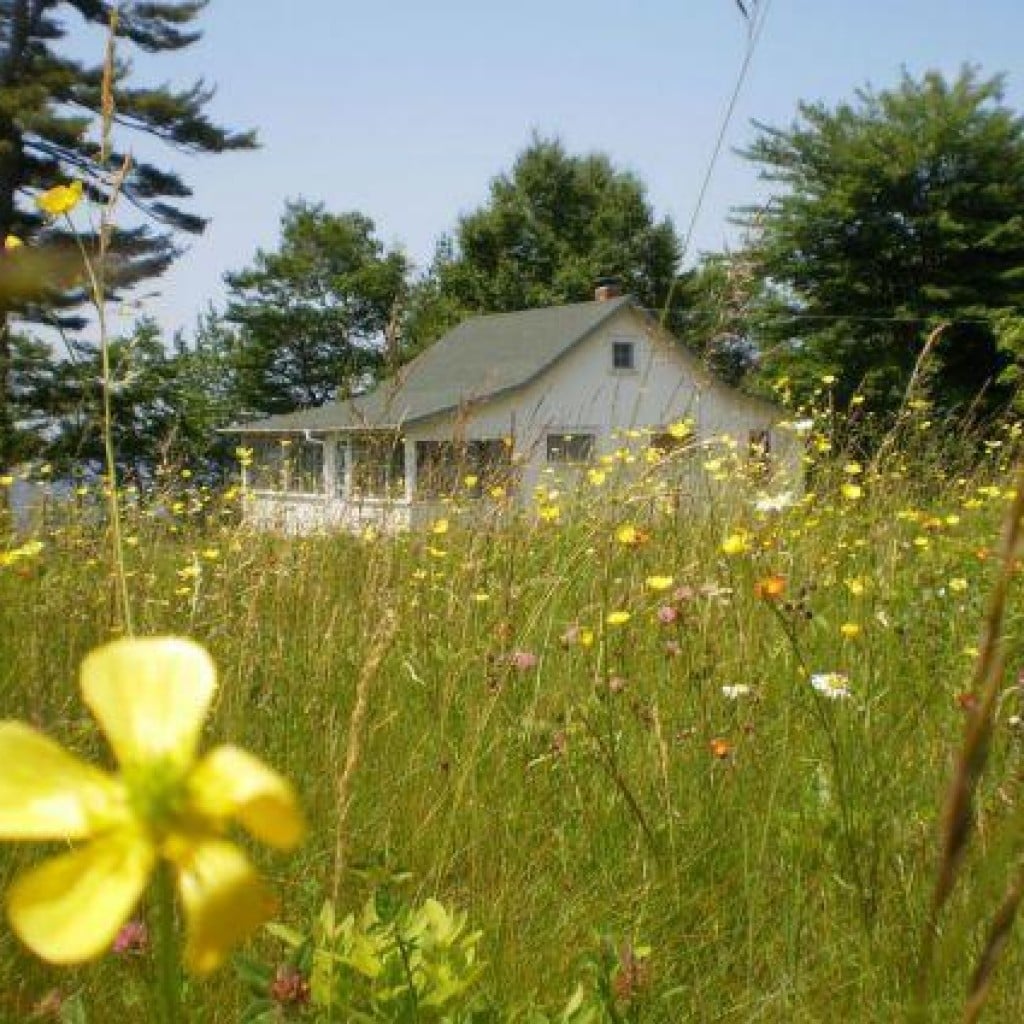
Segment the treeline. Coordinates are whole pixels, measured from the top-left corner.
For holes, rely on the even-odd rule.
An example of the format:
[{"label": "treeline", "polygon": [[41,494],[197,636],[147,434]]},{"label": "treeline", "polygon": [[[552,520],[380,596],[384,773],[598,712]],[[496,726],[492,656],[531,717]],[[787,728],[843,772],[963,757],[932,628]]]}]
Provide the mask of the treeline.
[{"label": "treeline", "polygon": [[[670,220],[656,215],[642,181],[601,154],[573,155],[558,140],[534,137],[508,171],[493,178],[485,204],[459,219],[426,268],[415,268],[402,250],[385,245],[369,217],[300,199],[286,205],[278,245],[227,276],[228,302],[201,315],[193,332],[168,340],[146,319],[112,343],[114,432],[120,460],[142,479],[156,467],[189,464],[214,472],[229,460],[233,445],[215,432],[226,423],[323,402],[360,389],[393,371],[467,315],[589,300],[597,279],[612,276],[718,373],[744,388],[776,395],[780,379],[796,399],[829,383],[836,407],[856,410],[855,419],[882,423],[899,408],[912,373],[938,413],[969,413],[982,421],[1015,402],[1024,358],[1024,120],[1004,102],[1003,82],[967,67],[951,82],[935,72],[836,106],[803,103],[788,128],[758,124],[745,152],[773,193],[767,202],[734,211],[743,236],[734,251],[703,255],[685,271],[680,235]],[[8,460],[39,458],[62,463],[99,461],[100,366],[96,345],[71,335],[62,354],[28,330],[13,332],[8,394],[14,413],[4,446]]]}]

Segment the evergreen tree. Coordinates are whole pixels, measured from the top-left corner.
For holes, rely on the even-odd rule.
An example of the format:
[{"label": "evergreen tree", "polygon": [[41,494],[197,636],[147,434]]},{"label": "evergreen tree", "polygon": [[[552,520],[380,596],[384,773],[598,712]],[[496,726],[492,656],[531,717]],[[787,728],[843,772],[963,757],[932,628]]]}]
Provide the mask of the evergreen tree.
[{"label": "evergreen tree", "polygon": [[[111,172],[97,164],[96,128],[101,112],[102,65],[72,55],[71,34],[76,25],[108,26],[113,8],[118,10],[117,34],[122,44],[147,54],[181,50],[200,38],[195,26],[208,0],[164,0],[160,2],[97,0],[1,0],[0,5],[0,236],[37,237],[43,224],[31,195],[72,179],[82,180],[87,194],[101,203],[110,194]],[[175,232],[198,233],[206,221],[181,205],[192,192],[177,173],[145,160],[134,160],[121,188],[127,205],[142,215],[142,223],[116,231],[113,247],[116,284],[126,285],[162,272],[178,253]],[[213,92],[202,80],[183,88],[138,86],[129,82],[130,62],[119,59],[115,71],[116,124],[120,128],[152,138],[186,153],[213,153],[254,147],[254,134],[229,132],[213,123],[204,111]],[[0,466],[11,460],[14,439],[12,410],[9,403],[12,347],[6,327],[11,311],[27,312],[24,306],[0,295]],[[68,309],[82,300],[85,293],[73,290],[55,305]],[[63,229],[50,225],[46,236],[59,239]],[[124,155],[113,152],[110,166],[119,167]],[[65,326],[76,326],[78,321],[64,314]]]},{"label": "evergreen tree", "polygon": [[944,408],[996,408],[1010,398],[1024,355],[1013,331],[999,331],[1000,317],[1024,306],[1024,120],[1003,104],[1002,78],[983,79],[968,67],[951,83],[934,71],[918,81],[905,74],[895,90],[858,92],[856,101],[830,109],[821,104],[801,104],[798,120],[786,130],[758,124],[758,136],[745,155],[760,166],[762,178],[782,188],[765,209],[746,210],[747,224],[760,235],[749,254],[775,295],[771,315],[762,321],[758,337],[771,367],[813,387],[824,374],[834,374],[840,403],[859,391],[871,406],[883,412],[897,407],[927,336],[939,323],[949,324],[927,363],[933,396]]},{"label": "evergreen tree", "polygon": [[274,252],[258,251],[251,267],[225,276],[230,291],[226,318],[240,327],[236,356],[239,399],[246,413],[257,415],[323,404],[341,391],[359,389],[373,378],[385,362],[386,339],[405,288],[408,263],[402,252],[390,251],[376,238],[374,221],[358,213],[331,214],[321,205],[301,200],[289,203],[282,218],[280,247]]}]

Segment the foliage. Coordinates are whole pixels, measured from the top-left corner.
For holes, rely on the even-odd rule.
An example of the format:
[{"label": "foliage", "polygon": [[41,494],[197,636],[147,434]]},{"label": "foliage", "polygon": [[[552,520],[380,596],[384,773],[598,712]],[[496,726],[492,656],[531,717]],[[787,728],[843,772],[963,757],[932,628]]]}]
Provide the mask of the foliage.
[{"label": "foliage", "polygon": [[452,237],[442,242],[419,290],[407,328],[411,347],[417,348],[468,314],[510,311],[593,299],[595,283],[603,277],[616,277],[641,305],[660,311],[668,295],[680,261],[680,242],[669,219],[656,220],[642,183],[635,174],[616,168],[605,154],[571,155],[558,140],[536,137],[517,157],[511,170],[492,179],[488,203],[461,218]]},{"label": "foliage", "polygon": [[678,290],[680,301],[684,308],[682,334],[684,341],[718,377],[738,386],[756,368],[758,361],[757,347],[751,333],[751,318],[759,285],[752,278],[749,262],[742,254],[733,255],[724,253],[704,256],[697,266],[681,274]]},{"label": "foliage", "polygon": [[[120,467],[135,483],[150,483],[158,471],[187,465],[204,478],[219,477],[230,460],[230,444],[214,432],[232,420],[237,412],[233,337],[211,313],[198,323],[193,343],[179,336],[169,347],[154,321],[141,319],[127,336],[115,338],[110,342],[112,427]],[[24,454],[47,459],[65,471],[96,472],[103,461],[102,415],[102,360],[98,348],[88,341],[68,336],[66,359],[55,359],[51,347],[38,340],[16,339],[15,408],[20,412]]]},{"label": "foliage", "polygon": [[[349,915],[338,923],[332,902],[325,902],[308,936],[280,924],[269,925],[268,930],[290,950],[287,966],[275,974],[255,963],[243,964],[243,974],[256,989],[258,997],[243,1019],[254,1022],[275,1021],[281,1005],[309,1003],[315,1019],[402,1024],[432,1021],[471,1024],[491,1019],[470,994],[483,969],[476,955],[481,933],[466,931],[466,914],[453,914],[433,898],[414,908],[397,899],[391,887],[383,887],[372,896],[359,915]],[[306,986],[299,980],[287,988],[282,979],[309,979]]]},{"label": "foliage", "polygon": [[[0,240],[11,234],[23,239],[72,240],[63,221],[45,223],[40,212],[28,201],[35,192],[66,182],[69,177],[84,181],[87,195],[103,204],[112,192],[111,169],[100,166],[93,127],[101,110],[101,68],[76,57],[70,25],[80,18],[86,25],[106,27],[115,8],[120,12],[117,30],[119,40],[146,54],[180,51],[200,38],[195,26],[206,0],[169,0],[159,3],[114,3],[109,0],[12,0],[0,10],[0,29],[4,42],[0,63]],[[177,173],[144,159],[134,159],[120,187],[124,198],[141,217],[137,224],[116,229],[108,275],[112,284],[127,285],[162,272],[178,253],[174,232],[199,233],[205,226],[204,219],[183,207],[192,190]],[[251,132],[234,133],[218,126],[204,113],[213,92],[202,80],[180,89],[132,84],[130,62],[116,62],[117,126],[191,154],[214,153],[253,148],[256,139]],[[6,324],[9,312],[75,327],[84,321],[66,311],[86,300],[86,291],[79,285],[60,295],[19,303],[6,296],[0,301],[0,321]],[[15,458],[14,419],[8,404],[12,358],[4,331],[0,331],[0,467]],[[125,153],[113,151],[110,165],[120,167]],[[88,228],[81,233],[88,248],[94,237]]]},{"label": "foliage", "polygon": [[949,324],[929,358],[929,387],[940,408],[998,408],[1012,393],[1022,351],[1000,340],[992,319],[1024,302],[1024,120],[1003,104],[1002,79],[981,79],[977,71],[966,67],[951,83],[934,71],[916,81],[906,73],[896,89],[858,92],[855,103],[800,105],[798,119],[786,130],[759,124],[757,137],[744,154],[760,167],[762,179],[781,190],[764,209],[746,210],[747,223],[758,235],[749,252],[759,275],[776,290],[776,302],[756,328],[772,370],[785,372],[807,392],[824,373],[837,375],[836,398],[843,405],[859,392],[876,411],[891,412],[898,407],[927,336],[939,324]]},{"label": "foliage", "polygon": [[384,363],[383,340],[405,286],[407,259],[398,251],[388,251],[376,237],[373,221],[359,213],[332,214],[321,205],[300,200],[288,203],[281,221],[281,243],[276,252],[257,251],[252,267],[226,275],[230,295],[226,318],[240,327],[238,355],[239,398],[246,411],[266,414],[324,403],[340,392],[366,383]]}]

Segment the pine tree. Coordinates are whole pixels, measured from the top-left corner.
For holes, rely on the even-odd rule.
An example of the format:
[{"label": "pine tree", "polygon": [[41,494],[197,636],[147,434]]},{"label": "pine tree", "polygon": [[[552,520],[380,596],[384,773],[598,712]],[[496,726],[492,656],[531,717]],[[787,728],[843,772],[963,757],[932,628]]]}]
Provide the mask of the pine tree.
[{"label": "pine tree", "polygon": [[[102,203],[111,193],[111,172],[97,163],[96,129],[101,113],[102,62],[86,62],[69,53],[72,31],[82,25],[106,27],[116,6],[118,47],[150,54],[182,50],[200,39],[196,24],[208,0],[165,0],[161,2],[113,2],[109,0],[0,0],[0,240],[9,235],[28,240],[44,232],[50,241],[60,241],[61,228],[45,224],[31,200],[34,194],[72,179],[83,181],[87,196]],[[122,287],[163,272],[179,252],[175,233],[201,233],[207,221],[182,205],[193,193],[177,173],[143,160],[133,161],[121,188],[126,205],[141,215],[140,222],[114,232],[112,283]],[[115,125],[130,135],[143,135],[186,153],[217,153],[254,147],[255,138],[252,132],[233,132],[218,126],[204,113],[213,91],[202,80],[180,89],[132,85],[128,59],[118,59],[115,69]],[[82,325],[69,311],[86,297],[81,290],[70,290],[40,317],[40,311],[0,297],[0,467],[12,457],[13,415],[9,400],[12,351],[7,325],[12,313],[61,322],[69,328]],[[124,154],[114,151],[109,165],[120,167]]]}]

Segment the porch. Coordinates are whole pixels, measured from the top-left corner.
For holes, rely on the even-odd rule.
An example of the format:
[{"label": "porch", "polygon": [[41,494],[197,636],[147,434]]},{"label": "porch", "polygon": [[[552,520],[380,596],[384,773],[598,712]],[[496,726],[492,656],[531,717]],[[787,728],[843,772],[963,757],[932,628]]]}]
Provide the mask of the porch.
[{"label": "porch", "polygon": [[359,532],[370,526],[389,532],[413,528],[436,519],[453,498],[473,500],[498,488],[512,487],[512,443],[508,438],[486,438],[457,441],[447,438],[415,438],[390,430],[358,430],[316,435],[307,432],[243,437],[248,455],[242,462],[246,520],[253,526],[293,533],[339,529]]}]

